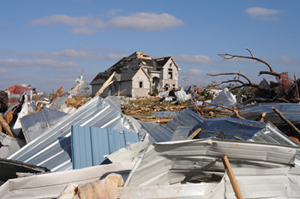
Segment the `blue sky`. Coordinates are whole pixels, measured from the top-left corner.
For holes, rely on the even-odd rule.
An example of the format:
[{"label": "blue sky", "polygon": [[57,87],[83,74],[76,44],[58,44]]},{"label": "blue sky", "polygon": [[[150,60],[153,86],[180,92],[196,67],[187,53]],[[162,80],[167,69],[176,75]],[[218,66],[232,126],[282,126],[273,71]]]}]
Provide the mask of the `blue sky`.
[{"label": "blue sky", "polygon": [[300,1],[295,0],[287,1],[278,0],[224,1],[181,0],[167,1],[163,0],[141,1],[65,0],[2,0],[0,6],[0,90],[4,90],[15,84],[30,84],[39,91],[50,93],[64,85],[66,92],[75,85],[75,80],[84,69],[83,78],[89,83],[100,72],[104,71],[123,57],[130,55],[136,51],[143,52],[154,58],[169,56],[173,56],[181,69],[179,73],[179,87],[183,82],[182,78],[188,77],[188,84],[206,85],[212,83],[216,79],[218,83],[232,76],[213,77],[207,76],[208,73],[234,72],[240,71],[255,83],[259,83],[263,77],[276,81],[274,77],[269,75],[258,76],[259,71],[268,69],[266,65],[253,61],[241,59],[223,60],[218,54],[228,53],[238,55],[251,56],[245,47],[250,49],[254,56],[265,60],[272,66],[275,72],[288,72],[290,77],[294,77],[294,71],[300,79],[299,65],[300,61],[300,29],[299,25],[300,13]]}]

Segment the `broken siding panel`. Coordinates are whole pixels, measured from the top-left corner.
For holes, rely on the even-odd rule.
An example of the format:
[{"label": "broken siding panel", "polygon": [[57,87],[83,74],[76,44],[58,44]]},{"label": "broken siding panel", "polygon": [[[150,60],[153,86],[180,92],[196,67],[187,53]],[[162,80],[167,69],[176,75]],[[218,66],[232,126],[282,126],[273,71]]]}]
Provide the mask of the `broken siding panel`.
[{"label": "broken siding panel", "polygon": [[99,165],[105,160],[104,156],[112,153],[116,151],[121,148],[125,147],[127,144],[139,141],[139,134],[126,131],[120,132],[112,129],[108,129],[92,127],[87,127],[72,126],[72,134],[71,138],[72,148],[72,157],[73,169],[78,169],[93,166]]}]

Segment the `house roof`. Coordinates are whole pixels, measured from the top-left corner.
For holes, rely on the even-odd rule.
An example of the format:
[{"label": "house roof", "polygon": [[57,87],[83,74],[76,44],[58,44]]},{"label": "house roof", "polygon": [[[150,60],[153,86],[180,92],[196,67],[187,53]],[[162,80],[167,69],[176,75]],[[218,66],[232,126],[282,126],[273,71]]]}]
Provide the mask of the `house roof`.
[{"label": "house roof", "polygon": [[[105,71],[103,72],[98,73],[96,77],[92,80],[91,85],[100,84],[104,83],[114,71],[116,71],[116,75],[115,79],[118,81],[130,81],[143,65],[144,69],[148,69],[152,72],[153,71],[160,71],[157,69],[161,68],[170,58],[174,59],[171,57],[166,57],[158,59],[154,59],[152,58],[148,55],[144,53],[140,52],[135,52],[128,57],[124,57],[111,67]],[[179,68],[174,60],[173,60],[176,66]],[[149,77],[149,74],[146,75]]]}]

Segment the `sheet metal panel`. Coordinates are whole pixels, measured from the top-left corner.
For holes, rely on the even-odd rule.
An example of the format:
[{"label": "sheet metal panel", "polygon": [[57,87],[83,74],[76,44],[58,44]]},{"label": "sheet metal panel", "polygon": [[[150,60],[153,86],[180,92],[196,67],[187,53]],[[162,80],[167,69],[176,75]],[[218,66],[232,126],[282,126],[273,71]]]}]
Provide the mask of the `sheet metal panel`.
[{"label": "sheet metal panel", "polygon": [[260,169],[288,167],[293,166],[295,156],[299,151],[298,147],[278,145],[279,144],[273,144],[250,142],[226,140],[211,138],[207,139],[156,143],[150,146],[139,164],[137,164],[131,174],[132,177],[125,184],[131,187],[132,186],[149,186],[173,184],[191,180],[204,181],[208,179],[221,179],[224,174],[224,166],[220,158],[224,155],[226,155],[230,161],[232,168],[240,167],[241,168],[255,168]]},{"label": "sheet metal panel", "polygon": [[205,119],[193,111],[188,108],[183,110],[182,109],[178,115],[165,125],[168,128],[174,132],[177,128],[179,126],[194,126],[198,124],[203,122]]},{"label": "sheet metal panel", "polygon": [[105,128],[109,128],[121,131],[125,130],[135,132],[129,123],[128,123],[126,118],[121,113],[121,111],[116,109],[117,105],[115,105],[119,99],[115,97],[108,97],[104,99],[99,97],[95,97],[77,110],[66,117],[61,121],[18,151],[9,157],[8,159],[18,160],[27,163],[46,167],[53,171],[72,169],[71,158],[71,142],[70,138],[72,125],[79,126],[91,126]]},{"label": "sheet metal panel", "polygon": [[289,120],[294,123],[299,123],[300,121],[300,114],[299,116],[300,108],[300,103],[257,103],[259,104],[251,105],[247,106],[243,108],[241,108],[239,112],[241,116],[251,120],[255,120],[265,112],[267,113],[265,117],[263,118],[266,120],[272,121],[273,124],[277,126],[285,123],[279,118],[278,114],[274,112],[271,108],[273,106],[277,109]]},{"label": "sheet metal panel", "polygon": [[34,114],[23,116],[25,117],[20,118],[20,120],[22,127],[23,132],[27,143],[31,142],[34,139],[63,119],[67,114],[63,112],[55,110],[55,109],[44,108],[39,112]]},{"label": "sheet metal panel", "polygon": [[109,129],[100,128],[92,127],[87,127],[72,126],[71,142],[72,144],[72,157],[73,169],[78,169],[87,167],[92,166],[99,165],[105,160],[104,156],[112,153],[116,151],[121,148],[126,147],[127,144],[141,141],[138,134],[126,131],[120,132],[115,130]]}]

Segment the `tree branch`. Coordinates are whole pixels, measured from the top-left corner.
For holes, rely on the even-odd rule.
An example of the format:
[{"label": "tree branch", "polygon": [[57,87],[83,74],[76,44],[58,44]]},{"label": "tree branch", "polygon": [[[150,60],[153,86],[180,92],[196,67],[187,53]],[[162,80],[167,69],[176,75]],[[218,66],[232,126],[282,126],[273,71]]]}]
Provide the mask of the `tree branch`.
[{"label": "tree branch", "polygon": [[220,56],[224,59],[231,59],[236,57],[239,58],[250,59],[258,61],[265,64],[266,65],[267,65],[272,75],[276,74],[275,73],[272,68],[270,64],[263,60],[259,58],[253,56],[252,52],[247,48],[246,49],[250,52],[251,56],[251,57],[248,56],[234,55],[226,53],[224,54],[217,54]]}]

